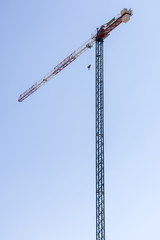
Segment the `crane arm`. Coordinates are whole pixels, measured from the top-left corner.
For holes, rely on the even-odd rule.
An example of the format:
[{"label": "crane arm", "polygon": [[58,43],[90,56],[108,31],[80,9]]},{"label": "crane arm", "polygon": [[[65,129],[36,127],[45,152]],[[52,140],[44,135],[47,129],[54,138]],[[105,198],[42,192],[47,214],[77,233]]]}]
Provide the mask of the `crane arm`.
[{"label": "crane arm", "polygon": [[127,10],[129,9],[124,8],[121,12],[120,16],[116,18],[116,17],[112,19],[107,23],[99,27],[96,34],[92,34],[94,35],[80,47],[72,53],[66,58],[61,62],[52,70],[47,74],[40,80],[33,85],[27,90],[19,96],[18,101],[21,102],[28,97],[42,86],[52,78],[66,67],[76,59],[89,48],[91,48],[94,44],[96,40],[100,38],[105,39],[113,29],[117,27],[120,23],[125,22],[125,23],[129,21],[130,20],[130,16],[133,14],[131,9]]},{"label": "crane arm", "polygon": [[27,90],[19,96],[18,101],[21,102],[28,97],[42,86],[52,78],[66,67],[76,59],[83,53],[88,49],[86,48],[90,48],[94,45],[95,41],[95,37],[92,37],[92,38],[85,42],[85,43],[72,53],[55,67],[54,68],[53,70],[52,70],[47,74],[40,80],[33,85]]}]

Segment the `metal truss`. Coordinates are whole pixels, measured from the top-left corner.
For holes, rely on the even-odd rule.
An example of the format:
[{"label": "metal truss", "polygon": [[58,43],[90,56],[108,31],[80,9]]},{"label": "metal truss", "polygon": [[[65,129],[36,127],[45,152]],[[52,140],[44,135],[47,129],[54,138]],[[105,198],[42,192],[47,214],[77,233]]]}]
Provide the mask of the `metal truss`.
[{"label": "metal truss", "polygon": [[96,40],[96,240],[105,240],[105,200],[104,181],[104,93],[103,72],[103,40],[104,39],[100,38]]}]

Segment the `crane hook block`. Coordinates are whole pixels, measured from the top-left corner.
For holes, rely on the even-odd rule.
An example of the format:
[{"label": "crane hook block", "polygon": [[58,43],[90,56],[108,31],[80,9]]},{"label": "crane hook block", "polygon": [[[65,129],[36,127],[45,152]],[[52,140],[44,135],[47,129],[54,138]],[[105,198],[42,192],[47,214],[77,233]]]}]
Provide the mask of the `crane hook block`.
[{"label": "crane hook block", "polygon": [[92,48],[93,45],[89,43],[87,44],[86,45],[87,48]]}]

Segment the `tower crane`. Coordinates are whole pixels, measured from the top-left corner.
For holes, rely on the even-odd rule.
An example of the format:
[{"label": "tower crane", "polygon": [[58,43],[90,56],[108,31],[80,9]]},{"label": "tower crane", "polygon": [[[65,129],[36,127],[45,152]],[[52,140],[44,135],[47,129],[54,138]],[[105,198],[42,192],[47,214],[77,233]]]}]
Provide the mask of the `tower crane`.
[{"label": "tower crane", "polygon": [[104,87],[103,64],[103,43],[104,39],[110,35],[110,32],[123,22],[125,23],[129,21],[131,16],[133,15],[133,10],[124,8],[120,13],[120,15],[111,19],[111,20],[98,28],[97,29],[96,33],[91,36],[91,38],[82,45],[56,66],[47,74],[40,80],[34,84],[27,90],[19,96],[18,101],[21,102],[31,95],[61,71],[76,59],[89,48],[91,48],[96,42],[96,67],[95,71],[96,83],[96,88],[95,92],[96,94],[95,99],[96,119],[95,123],[96,123],[96,179],[96,240],[105,240],[105,197],[104,174]]}]

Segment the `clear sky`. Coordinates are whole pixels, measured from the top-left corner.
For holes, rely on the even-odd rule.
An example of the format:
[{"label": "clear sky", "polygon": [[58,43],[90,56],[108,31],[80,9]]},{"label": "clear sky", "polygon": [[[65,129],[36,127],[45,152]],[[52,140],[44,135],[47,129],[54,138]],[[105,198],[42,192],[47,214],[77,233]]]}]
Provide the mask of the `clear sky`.
[{"label": "clear sky", "polygon": [[[91,33],[99,26],[105,23],[118,14],[124,7],[133,9],[134,13],[131,21],[116,28],[104,42],[105,103],[105,163],[106,217],[106,240],[160,240],[160,232],[160,137],[160,47],[159,14],[160,4],[158,0],[153,1],[125,0],[118,1],[73,0],[63,1],[39,0],[8,0],[1,1],[0,20],[1,37],[0,46],[1,85],[0,104],[1,113],[0,122],[0,238],[2,240],[95,240],[95,66],[95,51],[94,47],[86,52],[42,88],[23,102],[18,103],[18,96],[49,71],[69,54],[90,38]],[[91,70],[87,71],[87,64],[92,64]]]}]

